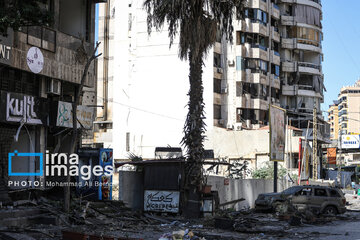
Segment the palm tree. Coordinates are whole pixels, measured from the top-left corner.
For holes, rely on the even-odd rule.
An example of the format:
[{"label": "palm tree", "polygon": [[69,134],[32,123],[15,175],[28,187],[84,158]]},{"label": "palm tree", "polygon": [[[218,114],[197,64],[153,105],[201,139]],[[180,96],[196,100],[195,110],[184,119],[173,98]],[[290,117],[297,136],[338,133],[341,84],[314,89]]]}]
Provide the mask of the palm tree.
[{"label": "palm tree", "polygon": [[205,130],[202,73],[203,61],[208,51],[215,43],[218,29],[226,39],[232,42],[232,36],[233,28],[232,21],[235,11],[240,14],[244,0],[145,0],[144,5],[148,15],[147,17],[148,33],[150,34],[153,27],[159,32],[166,22],[170,40],[170,46],[172,45],[175,37],[179,34],[179,55],[180,59],[189,61],[190,69],[189,80],[190,84],[188,108],[188,112],[184,128],[184,135],[181,143],[186,147],[187,155],[187,160],[185,170],[185,209],[184,213],[190,217],[197,217],[200,210],[200,196],[197,189],[203,183],[202,164],[204,156],[204,148],[203,143]]}]

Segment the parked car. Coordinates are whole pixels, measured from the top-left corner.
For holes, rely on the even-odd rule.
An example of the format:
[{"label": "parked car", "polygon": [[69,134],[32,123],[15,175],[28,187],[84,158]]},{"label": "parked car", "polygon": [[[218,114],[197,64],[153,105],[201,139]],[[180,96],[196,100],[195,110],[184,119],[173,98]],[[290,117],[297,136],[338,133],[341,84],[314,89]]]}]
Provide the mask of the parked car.
[{"label": "parked car", "polygon": [[301,211],[301,210],[308,209],[312,211],[317,213],[334,214],[343,214],[346,210],[346,200],[343,193],[340,189],[332,187],[318,186],[306,185],[308,186],[294,186],[287,189],[282,192],[278,193],[269,193],[259,194],[259,195],[255,202],[255,210],[276,210],[276,207],[280,205],[282,202],[289,201],[296,208]]}]

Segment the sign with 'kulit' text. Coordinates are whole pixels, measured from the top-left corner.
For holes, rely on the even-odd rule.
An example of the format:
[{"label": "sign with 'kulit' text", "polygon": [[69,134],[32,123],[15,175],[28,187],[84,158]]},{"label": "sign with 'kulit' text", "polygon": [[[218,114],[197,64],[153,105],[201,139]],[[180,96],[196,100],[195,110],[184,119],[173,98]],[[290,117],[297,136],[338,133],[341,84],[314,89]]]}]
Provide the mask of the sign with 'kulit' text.
[{"label": "sign with 'kulit' text", "polygon": [[27,124],[40,125],[46,125],[46,120],[44,119],[44,115],[47,114],[46,104],[45,101],[40,98],[17,93],[13,93],[1,91],[1,98],[0,119],[5,122],[22,122]]}]

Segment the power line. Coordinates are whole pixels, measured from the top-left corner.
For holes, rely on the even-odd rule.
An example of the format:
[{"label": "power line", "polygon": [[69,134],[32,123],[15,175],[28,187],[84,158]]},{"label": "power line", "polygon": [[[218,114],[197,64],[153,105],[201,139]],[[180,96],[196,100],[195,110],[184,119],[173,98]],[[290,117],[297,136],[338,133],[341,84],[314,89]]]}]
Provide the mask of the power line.
[{"label": "power line", "polygon": [[[152,112],[150,111],[135,107],[125,104],[111,100],[112,101],[107,100],[107,102],[111,102],[117,104],[118,104],[125,107],[139,111],[154,115],[170,119],[184,122],[184,120],[182,119],[177,118],[170,116],[159,113]],[[105,100],[104,98],[97,96],[97,98],[102,99],[100,100]]]}]

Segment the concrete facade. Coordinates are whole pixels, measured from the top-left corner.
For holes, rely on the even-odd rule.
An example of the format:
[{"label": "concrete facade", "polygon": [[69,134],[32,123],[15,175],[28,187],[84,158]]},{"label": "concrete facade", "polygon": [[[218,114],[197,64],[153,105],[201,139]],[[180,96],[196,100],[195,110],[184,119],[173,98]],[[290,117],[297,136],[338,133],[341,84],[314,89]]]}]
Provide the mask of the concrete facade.
[{"label": "concrete facade", "polygon": [[339,131],[339,135],[352,134],[360,134],[360,79],[352,86],[345,86],[341,88],[338,98],[338,107]]},{"label": "concrete facade", "polygon": [[338,106],[337,102],[332,105],[329,106],[328,113],[328,122],[330,125],[330,139],[333,140],[337,140],[339,135],[339,115]]}]

